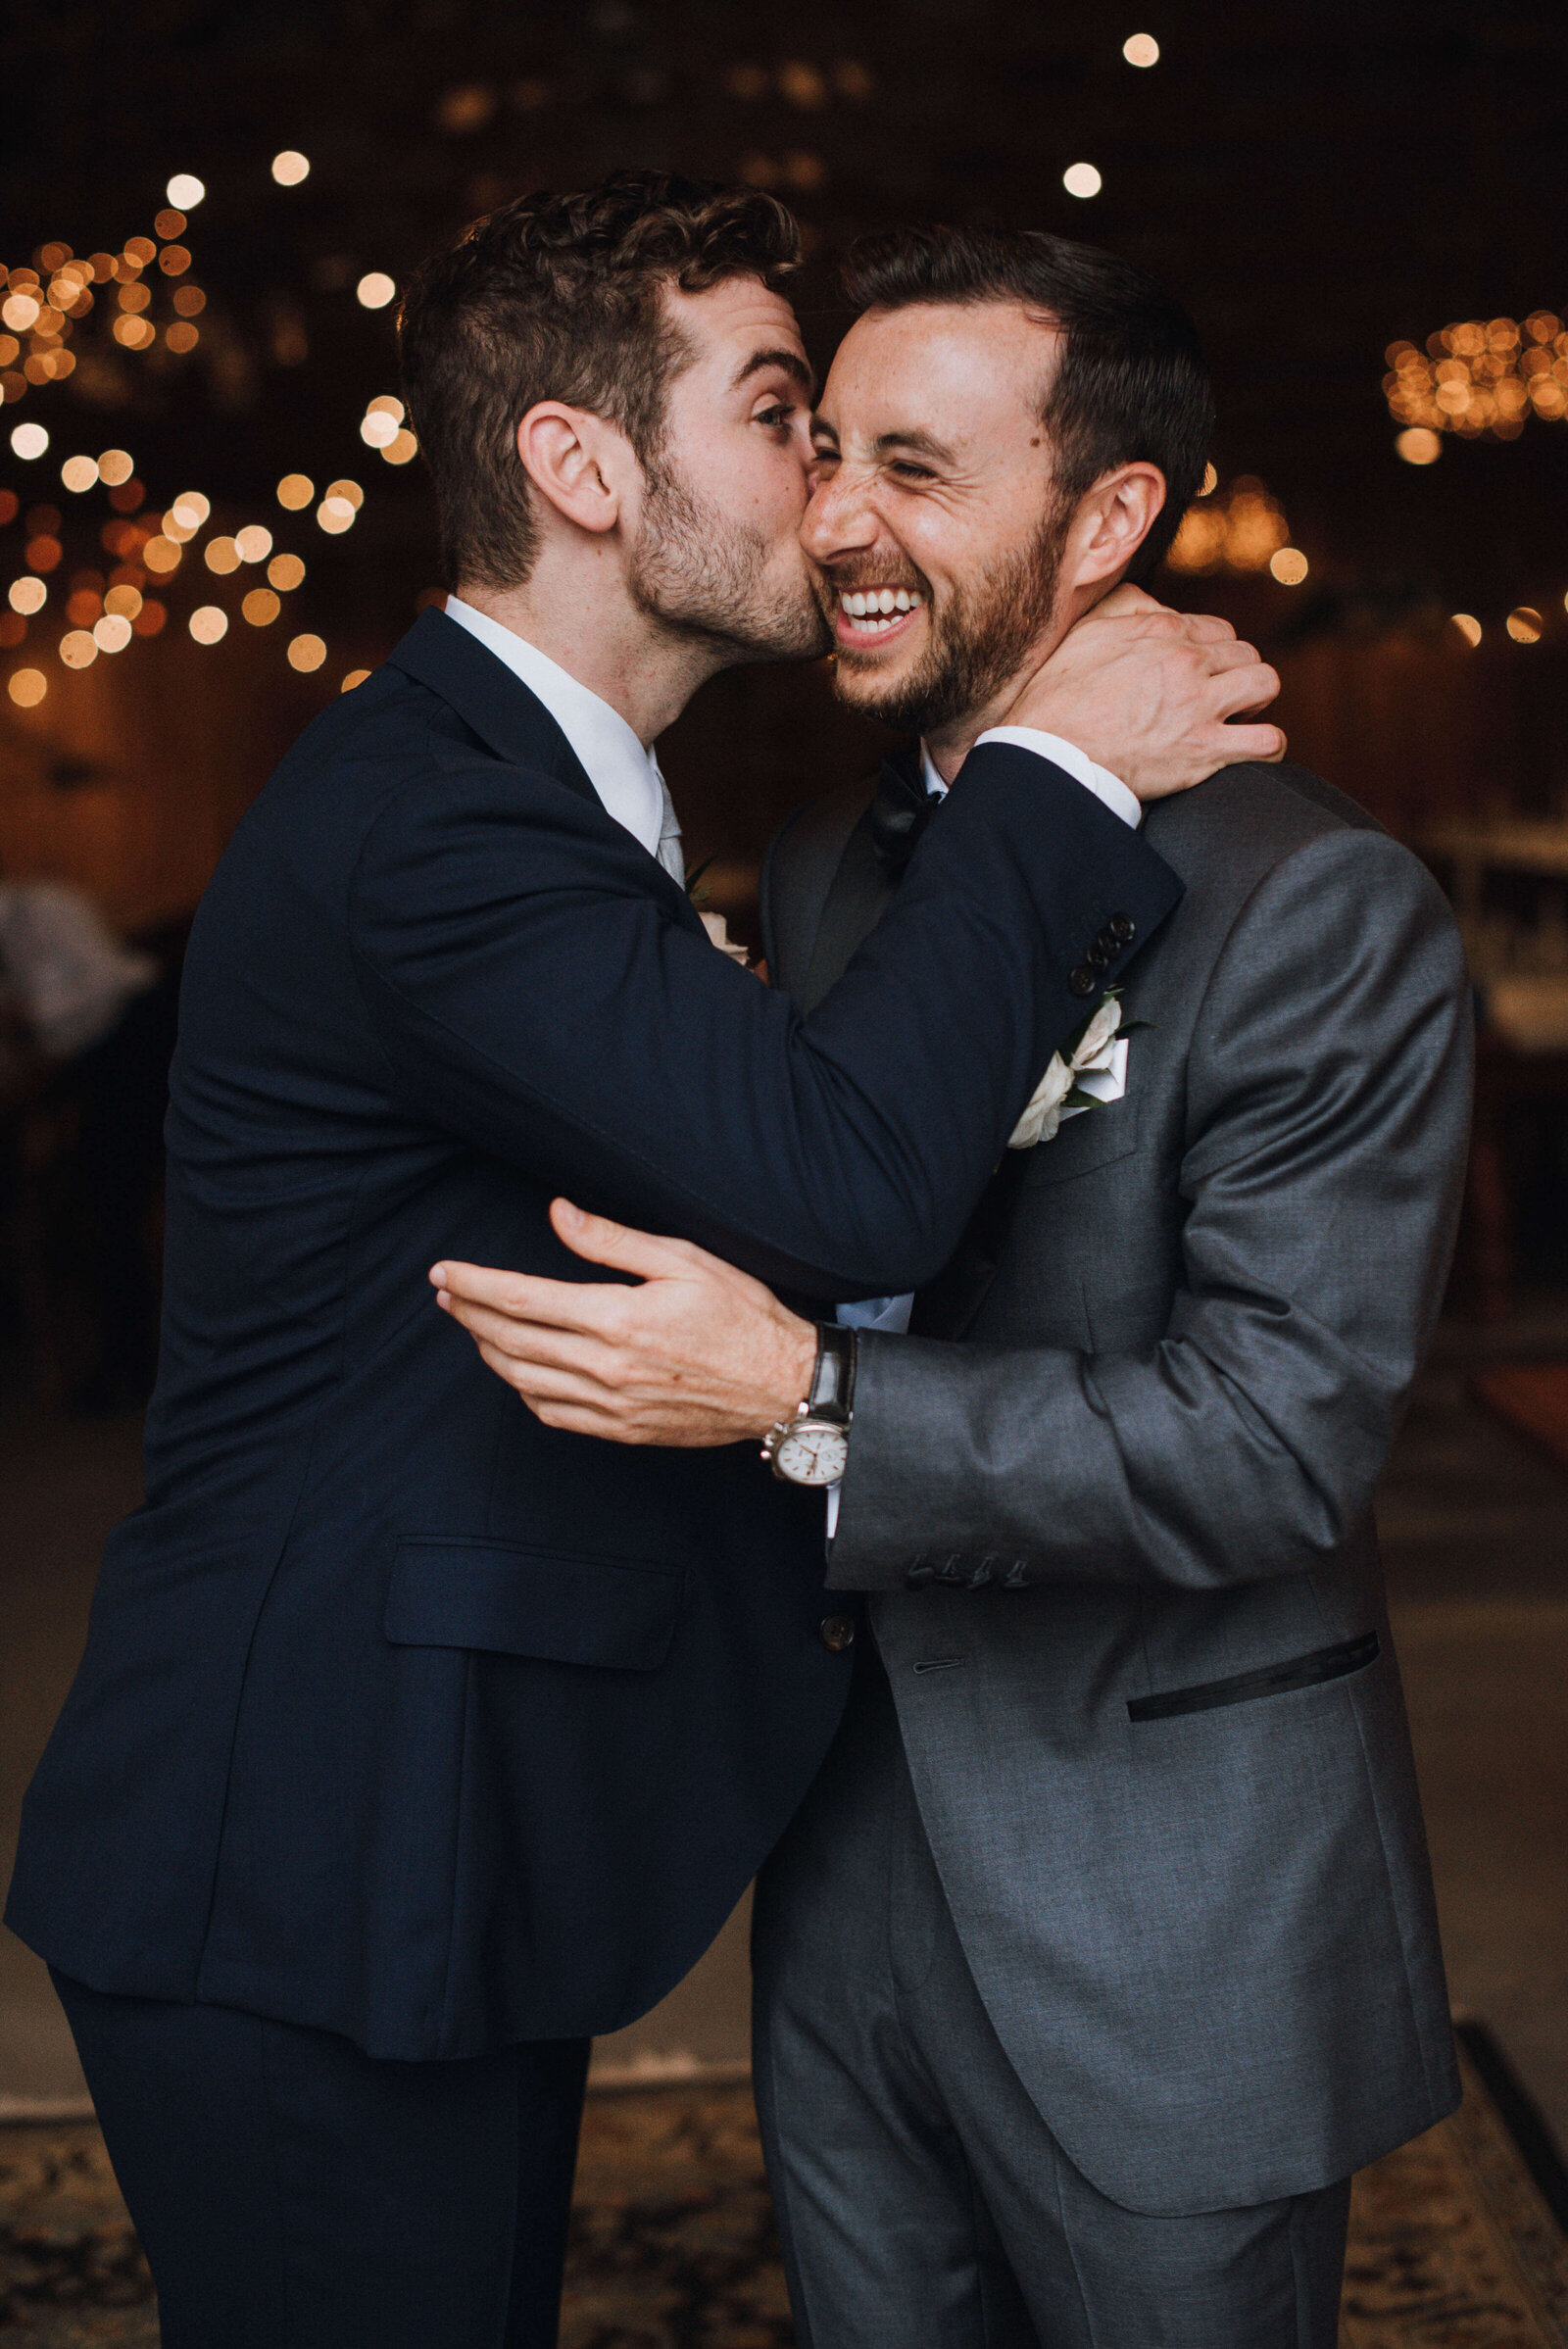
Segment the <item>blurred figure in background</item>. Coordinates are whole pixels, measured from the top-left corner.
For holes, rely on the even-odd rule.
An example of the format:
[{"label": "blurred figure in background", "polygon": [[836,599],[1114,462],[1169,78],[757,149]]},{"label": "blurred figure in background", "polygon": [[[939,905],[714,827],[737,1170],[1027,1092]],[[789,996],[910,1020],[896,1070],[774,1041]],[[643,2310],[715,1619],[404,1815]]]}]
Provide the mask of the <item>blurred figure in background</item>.
[{"label": "blurred figure in background", "polygon": [[[64,880],[0,880],[0,1027],[5,1037],[0,1099],[12,1115],[50,1099],[76,1109],[76,1139],[55,1162],[66,1213],[45,1218],[85,1296],[86,1354],[69,1395],[74,1408],[93,1413],[137,1407],[150,1391],[156,1358],[157,1275],[149,1223],[161,1181],[163,1124],[175,1025],[178,951],[155,953],[122,942],[88,894]],[[59,1312],[50,1250],[33,1242],[43,1260],[23,1269],[23,1280],[52,1318]],[[46,1154],[19,1135],[14,1180],[24,1183]],[[43,1337],[53,1353],[54,1331]]]}]

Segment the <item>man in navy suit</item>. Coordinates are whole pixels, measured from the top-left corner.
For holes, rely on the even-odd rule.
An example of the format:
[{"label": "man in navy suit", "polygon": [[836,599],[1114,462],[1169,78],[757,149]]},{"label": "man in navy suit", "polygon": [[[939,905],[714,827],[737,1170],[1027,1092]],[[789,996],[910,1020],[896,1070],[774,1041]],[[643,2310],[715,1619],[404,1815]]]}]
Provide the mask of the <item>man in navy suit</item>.
[{"label": "man in navy suit", "polygon": [[[815,654],[822,627],[796,534],[807,492],[806,358],[774,277],[796,258],[794,223],[768,197],[641,175],[507,207],[421,273],[403,311],[408,400],[438,491],[453,603],[423,615],[379,672],[314,721],[238,829],[196,920],[172,1084],[167,1299],[143,1507],[110,1542],[82,1668],[29,1795],[8,1921],[55,1969],[117,2171],[155,2270],[167,2349],[515,2349],[552,2340],[588,2037],[646,2011],[695,1960],[788,1820],[831,1740],[848,1688],[854,1614],[824,1597],[818,1507],[770,1481],[750,1448],[610,1450],[529,1417],[431,1305],[425,1268],[458,1249],[542,1274],[574,1270],[548,1218],[556,1195],[692,1240],[820,1303],[916,1287],[944,1264],[1051,1053],[1181,895],[1106,787],[1101,762],[1152,797],[1279,736],[1222,724],[1278,683],[1220,627],[1138,614],[1086,629],[1011,713],[1028,734],[980,746],[872,946],[809,1018],[714,952],[681,886],[676,830],[650,745],[703,679],[733,661]],[[831,1370],[820,1340],[778,1367],[803,1395]]]}]

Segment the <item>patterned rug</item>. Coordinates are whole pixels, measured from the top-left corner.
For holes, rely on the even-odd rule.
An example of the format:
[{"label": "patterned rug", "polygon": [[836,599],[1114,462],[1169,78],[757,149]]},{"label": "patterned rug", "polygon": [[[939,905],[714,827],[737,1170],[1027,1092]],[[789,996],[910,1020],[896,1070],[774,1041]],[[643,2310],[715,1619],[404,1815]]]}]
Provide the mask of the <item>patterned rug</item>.
[{"label": "patterned rug", "polygon": [[[745,2087],[680,2087],[592,2096],[584,2131],[561,2349],[787,2349],[793,2338],[749,2092]],[[1465,2101],[1459,2115],[1362,2174],[1355,2186],[1341,2349],[1568,2349],[1568,2191],[1547,2143],[1484,2033],[1464,2032]],[[0,2349],[159,2349],[150,2280],[94,2129],[79,2125],[0,2129]]]}]

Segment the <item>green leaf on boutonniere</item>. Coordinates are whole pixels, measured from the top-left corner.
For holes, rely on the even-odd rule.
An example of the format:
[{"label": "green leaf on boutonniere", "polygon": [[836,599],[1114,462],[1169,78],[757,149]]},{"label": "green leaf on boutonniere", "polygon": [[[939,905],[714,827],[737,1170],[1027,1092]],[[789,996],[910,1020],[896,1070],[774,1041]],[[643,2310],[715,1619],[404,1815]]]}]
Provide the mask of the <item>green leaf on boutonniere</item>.
[{"label": "green leaf on boutonniere", "polygon": [[716,858],[711,855],[695,867],[688,870],[685,883],[686,895],[693,905],[699,908],[710,901],[710,892],[704,884],[704,877]]}]

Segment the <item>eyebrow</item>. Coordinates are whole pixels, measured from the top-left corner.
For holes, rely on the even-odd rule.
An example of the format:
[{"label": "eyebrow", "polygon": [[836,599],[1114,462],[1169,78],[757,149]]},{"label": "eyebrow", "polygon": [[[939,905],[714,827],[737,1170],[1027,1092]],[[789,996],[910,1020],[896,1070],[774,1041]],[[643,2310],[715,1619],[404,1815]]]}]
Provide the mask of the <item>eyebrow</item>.
[{"label": "eyebrow", "polygon": [[786,347],[769,347],[755,351],[734,376],[734,387],[738,388],[754,374],[775,367],[786,373],[808,394],[812,391],[814,379],[811,370],[799,353]]},{"label": "eyebrow", "polygon": [[[939,464],[951,465],[956,462],[954,450],[933,435],[917,428],[908,428],[889,431],[878,435],[872,444],[873,453],[880,458],[897,451],[906,451],[929,458]],[[839,440],[837,429],[818,413],[811,419],[811,435],[831,440],[837,447]]]},{"label": "eyebrow", "polygon": [[885,456],[897,450],[905,450],[933,459],[936,463],[951,465],[954,461],[954,451],[935,436],[916,427],[886,432],[877,436],[873,444],[876,456]]}]

